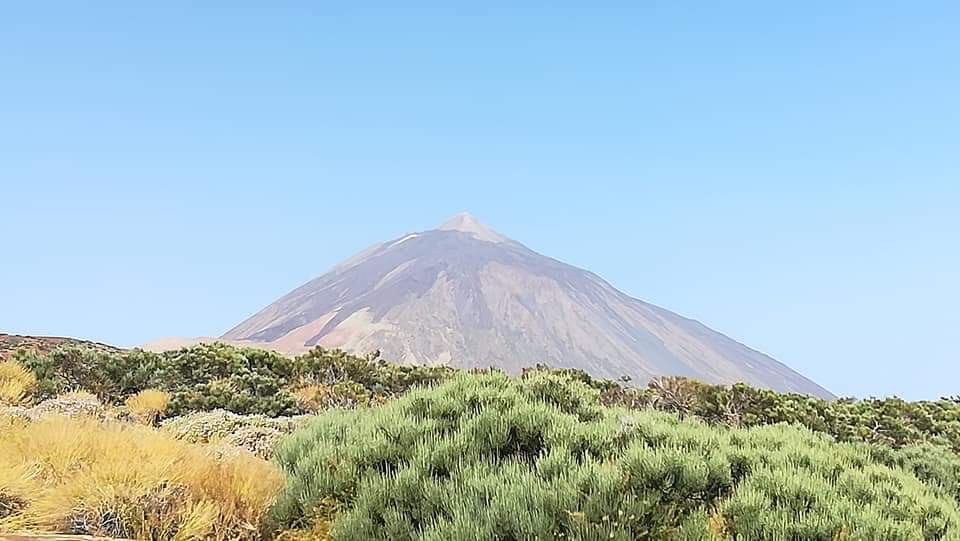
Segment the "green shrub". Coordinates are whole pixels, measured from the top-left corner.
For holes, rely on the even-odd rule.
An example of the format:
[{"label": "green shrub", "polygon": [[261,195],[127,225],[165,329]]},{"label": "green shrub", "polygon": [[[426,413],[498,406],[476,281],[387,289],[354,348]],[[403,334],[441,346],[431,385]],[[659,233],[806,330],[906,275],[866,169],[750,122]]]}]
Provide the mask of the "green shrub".
[{"label": "green shrub", "polygon": [[379,408],[327,411],[279,445],[277,460],[289,479],[273,510],[277,522],[288,527],[308,527],[315,516],[327,517],[330,509],[341,509],[333,522],[332,536],[340,540],[606,539],[652,539],[829,540],[836,539],[933,540],[960,539],[960,513],[947,485],[955,480],[955,462],[941,455],[839,443],[806,429],[782,425],[732,430],[653,411],[634,412],[600,405],[602,391],[569,374],[545,372],[515,379],[499,374],[462,375],[433,388],[415,390]]},{"label": "green shrub", "polygon": [[147,389],[155,388],[171,394],[166,412],[175,415],[201,410],[226,409],[241,414],[260,413],[277,416],[299,413],[295,396],[285,387],[300,376],[300,365],[296,359],[254,348],[237,348],[221,344],[205,344],[159,354],[138,350],[107,352],[70,348],[57,349],[48,355],[28,353],[18,356],[22,363],[36,374],[41,397],[53,396],[68,390],[82,389],[93,393],[106,403],[119,404],[129,397]]},{"label": "green shrub", "polygon": [[318,347],[296,358],[305,381],[309,383],[332,386],[340,382],[352,382],[360,385],[373,396],[396,396],[414,387],[430,385],[448,379],[457,371],[453,368],[441,366],[400,365],[387,362],[374,356],[361,357],[338,350],[328,350]]},{"label": "green shrub", "polygon": [[237,348],[218,343],[201,345],[161,354],[161,368],[157,376],[164,388],[173,392],[170,410],[174,415],[201,410],[223,409],[242,414],[260,413],[272,416],[299,414],[296,399],[286,386],[299,376],[296,360],[277,353],[253,348]]},{"label": "green shrub", "polygon": [[80,347],[63,347],[46,354],[23,350],[16,353],[14,358],[36,374],[38,398],[42,400],[55,397],[66,392],[84,390],[92,392],[106,402],[118,402],[128,396],[153,386],[162,367],[161,359],[158,355],[138,350],[115,353]]},{"label": "green shrub", "polygon": [[309,410],[294,391],[310,385],[320,385],[333,390],[330,400],[323,401],[324,407],[351,406],[373,402],[397,395],[415,386],[432,384],[449,377],[453,369],[442,367],[396,366],[370,357],[358,357],[339,351],[329,351],[318,348],[298,357],[291,357],[260,349],[235,347],[220,343],[200,345],[162,353],[154,353],[141,350],[110,352],[71,347],[58,349],[49,354],[22,352],[17,355],[19,362],[37,376],[37,393],[41,399],[56,396],[66,391],[85,390],[94,393],[105,403],[119,404],[131,396],[150,388],[168,392],[171,398],[165,414],[176,416],[195,411],[222,409],[241,414],[262,414],[272,416],[295,415]]},{"label": "green shrub", "polygon": [[814,431],[826,433],[842,442],[860,442],[898,447],[929,443],[951,447],[960,452],[960,404],[950,400],[908,402],[896,397],[860,400],[846,399],[827,401],[801,394],[781,393],[765,389],[757,389],[741,383],[730,386],[709,385],[680,378],[664,378],[653,381],[648,389],[651,394],[650,403],[656,408],[696,417],[714,424],[747,427],[786,423],[802,425]]},{"label": "green shrub", "polygon": [[814,431],[828,434],[838,441],[878,444],[897,448],[927,443],[949,447],[960,453],[960,401],[955,399],[909,402],[896,397],[856,400],[848,398],[830,401],[796,393],[781,393],[766,389],[758,389],[742,383],[727,386],[707,384],[681,377],[654,378],[645,389],[631,388],[612,381],[594,379],[582,371],[565,369],[555,370],[538,365],[524,374],[544,372],[568,375],[599,391],[603,404],[638,409],[650,407],[684,416],[696,417],[713,424],[735,427],[751,427],[782,423],[802,425]]}]

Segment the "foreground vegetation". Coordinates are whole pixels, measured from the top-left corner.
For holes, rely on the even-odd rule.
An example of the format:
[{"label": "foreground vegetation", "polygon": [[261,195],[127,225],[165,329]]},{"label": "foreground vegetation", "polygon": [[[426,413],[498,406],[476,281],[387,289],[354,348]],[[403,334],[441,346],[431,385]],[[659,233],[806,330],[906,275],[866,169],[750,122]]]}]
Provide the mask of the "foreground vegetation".
[{"label": "foreground vegetation", "polygon": [[283,481],[273,464],[245,453],[218,453],[207,447],[190,444],[150,428],[132,424],[84,418],[51,417],[30,424],[7,419],[0,424],[0,531],[62,532],[137,539],[260,539],[267,510]]},{"label": "foreground vegetation", "polygon": [[648,411],[639,413],[599,406],[599,393],[562,375],[539,373],[517,381],[501,374],[463,375],[436,388],[416,391],[381,408],[336,412],[322,416],[281,445],[277,457],[290,480],[274,511],[285,526],[297,526],[340,509],[330,533],[343,540],[595,539],[882,539],[887,540],[960,539],[960,516],[947,472],[939,472],[923,480],[896,464],[907,459],[859,444],[838,444],[808,430],[782,425],[745,430],[711,428],[700,422]]},{"label": "foreground vegetation", "polygon": [[62,348],[49,353],[18,352],[0,368],[0,531],[80,532],[143,539],[524,539],[960,540],[960,404],[950,399],[920,402],[885,399],[829,401],[739,386],[714,386],[678,378],[661,378],[642,388],[591,378],[583,372],[536,367],[515,378],[493,371],[464,372],[434,367],[401,367],[377,359],[318,349],[297,357],[216,344],[163,353]]}]

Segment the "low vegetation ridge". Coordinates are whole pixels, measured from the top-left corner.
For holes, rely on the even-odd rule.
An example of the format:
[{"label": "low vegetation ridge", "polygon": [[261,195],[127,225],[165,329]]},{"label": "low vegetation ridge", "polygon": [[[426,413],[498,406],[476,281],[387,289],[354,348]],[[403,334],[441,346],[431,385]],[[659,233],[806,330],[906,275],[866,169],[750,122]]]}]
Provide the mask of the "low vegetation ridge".
[{"label": "low vegetation ridge", "polygon": [[0,366],[0,532],[83,534],[139,539],[323,539],[460,540],[493,539],[960,540],[960,404],[951,399],[907,403],[897,398],[829,401],[736,385],[718,387],[680,378],[659,378],[642,389],[591,377],[580,371],[532,367],[516,378],[493,370],[464,371],[441,367],[407,366],[317,348],[295,358],[257,349],[211,344],[162,353],[69,347],[19,350]]},{"label": "low vegetation ridge", "polygon": [[48,337],[13,335],[0,333],[0,360],[8,358],[18,351],[29,350],[41,353],[48,353],[65,346],[73,346],[107,352],[119,352],[121,348],[96,342],[62,337]]}]

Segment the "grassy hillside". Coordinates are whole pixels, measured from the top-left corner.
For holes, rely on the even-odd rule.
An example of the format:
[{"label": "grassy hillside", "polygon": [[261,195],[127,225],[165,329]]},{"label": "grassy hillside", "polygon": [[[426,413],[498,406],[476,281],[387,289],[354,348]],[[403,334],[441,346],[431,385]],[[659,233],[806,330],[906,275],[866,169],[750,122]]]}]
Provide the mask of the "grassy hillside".
[{"label": "grassy hillside", "polygon": [[[960,405],[951,400],[908,402],[896,399],[826,401],[741,386],[713,386],[677,378],[658,379],[645,388],[632,388],[574,371],[536,367],[515,378],[493,371],[465,372],[433,367],[411,367],[319,349],[297,357],[217,344],[161,353],[61,347],[50,352],[22,351],[0,369],[0,418],[4,441],[42,441],[48,457],[73,457],[75,471],[99,472],[94,455],[70,453],[84,434],[107,434],[99,450],[108,456],[138,456],[88,478],[36,475],[60,458],[41,459],[19,443],[6,451],[0,477],[0,529],[95,533],[157,539],[194,538],[375,539],[525,539],[960,540]],[[212,489],[194,473],[208,467],[234,468],[232,485]],[[152,452],[138,442],[152,442],[158,450],[158,474],[140,475]],[[152,499],[162,493],[164,506],[144,508],[147,515],[121,514]],[[81,523],[52,509],[90,509]],[[62,410],[72,415],[53,432],[46,425]],[[274,475],[283,481],[262,493],[253,488]],[[228,519],[241,521],[225,530],[211,526]],[[74,407],[77,396],[95,403]],[[247,458],[240,464],[228,462],[239,453]]]}]

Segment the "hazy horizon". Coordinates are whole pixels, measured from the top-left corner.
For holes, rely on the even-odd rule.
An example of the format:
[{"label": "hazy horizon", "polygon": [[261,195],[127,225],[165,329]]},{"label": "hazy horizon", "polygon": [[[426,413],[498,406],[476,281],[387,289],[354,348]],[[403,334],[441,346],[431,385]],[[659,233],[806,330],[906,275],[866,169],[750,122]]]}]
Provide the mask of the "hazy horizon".
[{"label": "hazy horizon", "polygon": [[1,28],[0,147],[0,333],[68,336],[130,346],[165,336],[219,335],[269,302],[371,244],[434,227],[458,212],[469,211],[499,232],[545,255],[590,270],[627,294],[695,319],[782,362],[839,395],[897,395],[915,399],[957,394],[960,286],[960,107],[958,7],[947,2],[910,5],[822,2],[791,7],[761,4],[610,6],[607,10],[489,5],[470,13],[439,4],[369,10],[288,4],[284,9],[190,5],[8,6]]}]

